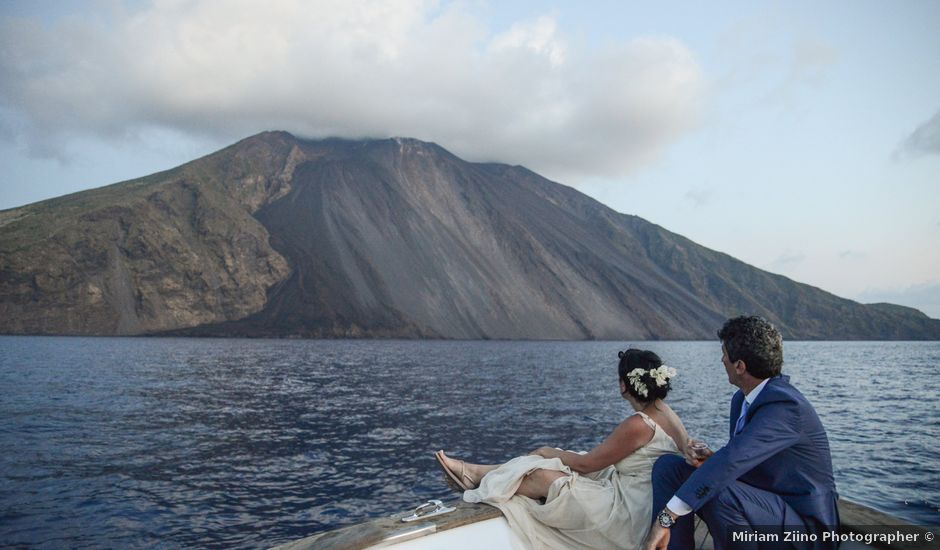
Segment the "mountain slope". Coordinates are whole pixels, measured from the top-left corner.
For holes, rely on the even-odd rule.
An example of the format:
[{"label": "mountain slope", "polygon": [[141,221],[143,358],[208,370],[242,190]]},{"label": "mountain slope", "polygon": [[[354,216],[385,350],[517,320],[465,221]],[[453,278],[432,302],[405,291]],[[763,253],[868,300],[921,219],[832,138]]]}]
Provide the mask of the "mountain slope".
[{"label": "mountain slope", "polygon": [[587,339],[709,339],[727,316],[757,312],[775,321],[789,338],[882,339],[940,338],[940,323],[912,309],[886,305],[866,306],[752,267],[633,216],[621,215],[584,195],[519,167],[464,162],[436,145],[409,139],[362,141],[302,141],[282,132],[264,133],[176,169],[145,178],[0,213],[0,331],[10,333],[123,334],[159,333],[257,336]]}]

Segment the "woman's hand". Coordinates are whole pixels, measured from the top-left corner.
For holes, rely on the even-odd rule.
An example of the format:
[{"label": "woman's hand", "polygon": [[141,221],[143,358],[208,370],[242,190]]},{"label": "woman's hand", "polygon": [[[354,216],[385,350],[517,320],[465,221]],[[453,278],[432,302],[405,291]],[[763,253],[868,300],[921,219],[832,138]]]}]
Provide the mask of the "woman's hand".
[{"label": "woman's hand", "polygon": [[700,467],[714,452],[701,441],[693,439],[688,439],[685,447],[683,450],[683,454],[688,464],[696,468]]}]

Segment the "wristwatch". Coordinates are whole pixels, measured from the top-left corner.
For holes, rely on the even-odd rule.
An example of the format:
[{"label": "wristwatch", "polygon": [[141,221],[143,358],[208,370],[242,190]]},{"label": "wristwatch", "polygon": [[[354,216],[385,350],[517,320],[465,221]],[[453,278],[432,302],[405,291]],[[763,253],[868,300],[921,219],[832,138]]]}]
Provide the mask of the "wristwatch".
[{"label": "wristwatch", "polygon": [[657,518],[660,526],[667,529],[671,528],[675,523],[676,521],[669,512],[668,510],[664,509],[659,513]]}]

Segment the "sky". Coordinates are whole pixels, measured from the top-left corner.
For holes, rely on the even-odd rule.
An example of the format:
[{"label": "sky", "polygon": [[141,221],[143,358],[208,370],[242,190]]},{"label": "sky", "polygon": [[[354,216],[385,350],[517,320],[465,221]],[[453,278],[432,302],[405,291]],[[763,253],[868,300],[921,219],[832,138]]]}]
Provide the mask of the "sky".
[{"label": "sky", "polygon": [[412,137],[437,143],[467,160],[517,163],[588,194],[619,212],[634,214],[753,265],[864,303],[884,301],[911,306],[940,319],[940,32],[940,1],[721,2],[555,1],[292,0],[4,1],[0,12],[0,210],[145,175],[176,166],[264,130],[286,130],[300,137]]}]

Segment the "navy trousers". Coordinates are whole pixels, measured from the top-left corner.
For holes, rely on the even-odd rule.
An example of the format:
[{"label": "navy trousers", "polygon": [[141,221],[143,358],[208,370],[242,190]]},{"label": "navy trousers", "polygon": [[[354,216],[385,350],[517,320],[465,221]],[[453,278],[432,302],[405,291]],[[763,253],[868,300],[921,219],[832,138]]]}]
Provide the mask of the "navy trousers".
[{"label": "navy trousers", "polygon": [[[751,486],[739,481],[735,481],[711,499],[697,512],[709,528],[716,550],[747,548],[787,547],[810,548],[819,545],[810,543],[784,544],[769,544],[755,540],[742,540],[741,534],[756,528],[768,529],[781,533],[785,530],[800,533],[820,532],[817,528],[809,524],[777,494]],[[663,455],[655,464],[652,473],[654,519],[681,486],[695,470],[682,457],[675,455]],[[669,550],[686,550],[694,547],[694,536],[693,513],[679,518],[671,530]],[[734,533],[738,533],[738,539],[734,538]]]}]

